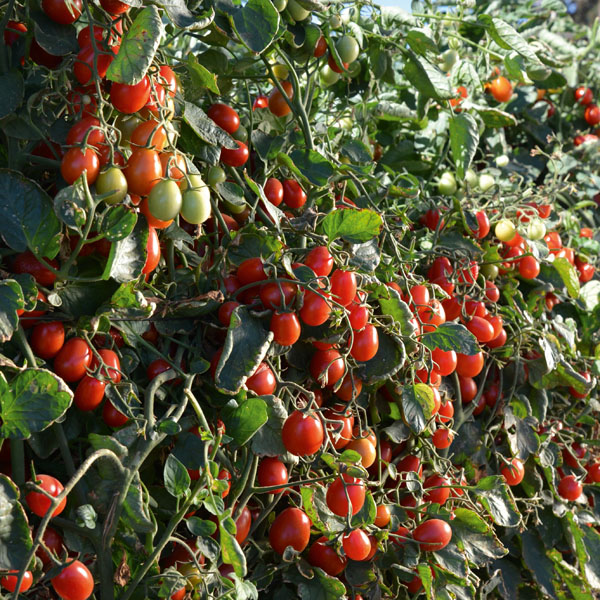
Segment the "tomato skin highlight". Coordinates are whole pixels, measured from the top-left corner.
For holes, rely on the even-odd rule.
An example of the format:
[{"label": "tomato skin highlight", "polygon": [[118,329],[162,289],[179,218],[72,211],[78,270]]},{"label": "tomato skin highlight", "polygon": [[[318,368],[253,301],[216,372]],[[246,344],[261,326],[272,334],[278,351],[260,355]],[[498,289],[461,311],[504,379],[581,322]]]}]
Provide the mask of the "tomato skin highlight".
[{"label": "tomato skin highlight", "polygon": [[316,453],[322,446],[324,439],[324,430],[323,425],[319,417],[315,415],[306,415],[300,411],[296,410],[289,415],[284,423],[281,434],[283,443],[287,451],[297,456],[307,456]]},{"label": "tomato skin highlight", "polygon": [[[12,571],[7,575],[3,576],[0,580],[0,586],[10,592],[14,592],[17,588],[18,576],[18,571]],[[28,570],[29,571],[25,571],[21,584],[19,588],[19,592],[25,592],[32,586],[33,582],[33,576],[32,572]]]},{"label": "tomato skin highlight", "polygon": [[301,552],[307,547],[310,537],[310,532],[311,522],[307,515],[300,509],[292,507],[284,510],[276,517],[269,531],[269,541],[274,551],[282,556],[287,546],[292,546],[296,551]]},{"label": "tomato skin highlight", "polygon": [[[42,519],[50,509],[52,500],[40,492],[30,491],[25,497],[25,501],[31,511]],[[36,477],[40,487],[52,496],[56,497],[65,489],[59,480],[49,475],[41,474],[37,474]],[[54,510],[52,516],[58,516],[65,508],[67,499],[65,497]]]},{"label": "tomato skin highlight", "polygon": [[523,480],[524,476],[524,468],[523,464],[521,460],[517,458],[514,458],[509,461],[509,465],[506,465],[501,468],[501,473],[504,478],[509,486],[515,486],[519,484]]},{"label": "tomato skin highlight", "polygon": [[440,519],[430,519],[421,523],[413,532],[413,539],[419,543],[422,551],[435,551],[440,550],[447,546],[451,539],[452,535],[452,529],[448,523]]},{"label": "tomato skin highlight", "polygon": [[335,479],[329,486],[326,495],[327,504],[330,510],[335,514],[339,516],[346,517],[349,511],[353,515],[360,511],[365,501],[365,487],[362,480],[343,474]]},{"label": "tomato skin highlight", "polygon": [[63,600],[87,600],[92,594],[94,590],[94,583],[92,574],[86,566],[81,562],[77,560],[70,564],[51,580],[52,586],[59,597]]},{"label": "tomato skin highlight", "polygon": [[77,382],[85,375],[92,362],[92,352],[90,346],[83,338],[75,337],[69,339],[62,347],[54,359],[53,367],[56,374],[67,382]]}]

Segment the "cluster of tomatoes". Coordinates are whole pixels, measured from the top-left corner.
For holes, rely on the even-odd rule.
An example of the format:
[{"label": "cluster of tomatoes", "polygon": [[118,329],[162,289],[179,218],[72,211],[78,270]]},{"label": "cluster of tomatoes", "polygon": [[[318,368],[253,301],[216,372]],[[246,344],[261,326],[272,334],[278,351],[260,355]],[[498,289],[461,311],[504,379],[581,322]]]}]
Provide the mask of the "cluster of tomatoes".
[{"label": "cluster of tomatoes", "polygon": [[[583,118],[590,127],[597,127],[600,123],[600,107],[593,103],[594,98],[592,90],[588,87],[584,86],[579,86],[574,91],[574,97],[575,103],[584,107]],[[593,142],[598,140],[598,132],[596,129],[593,133],[579,134],[574,137],[574,145],[579,146],[584,143],[589,142]]]}]

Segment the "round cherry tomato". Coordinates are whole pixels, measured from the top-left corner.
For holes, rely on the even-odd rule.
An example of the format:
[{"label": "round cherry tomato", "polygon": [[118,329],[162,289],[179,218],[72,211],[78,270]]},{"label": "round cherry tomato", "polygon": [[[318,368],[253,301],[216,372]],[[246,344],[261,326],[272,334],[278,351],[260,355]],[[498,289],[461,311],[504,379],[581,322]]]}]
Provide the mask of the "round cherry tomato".
[{"label": "round cherry tomato", "polygon": [[[262,487],[270,487],[278,485],[283,485],[287,483],[289,479],[288,471],[286,465],[277,458],[275,457],[265,457],[261,459],[257,472],[257,478],[258,484]],[[278,488],[278,489],[271,491],[272,494],[277,494],[283,492],[285,488]]]},{"label": "round cherry tomato", "polygon": [[574,475],[568,475],[561,479],[558,485],[558,492],[560,496],[569,501],[575,501],[580,497],[583,491],[582,485]]},{"label": "round cherry tomato", "polygon": [[[52,500],[40,492],[27,492],[25,500],[30,510],[42,519],[50,509]],[[63,491],[64,487],[57,479],[49,475],[41,474],[36,475],[39,487],[55,498]],[[53,517],[62,513],[66,505],[66,498],[63,498],[52,514]]]},{"label": "round cherry tomato", "polygon": [[248,390],[252,391],[258,396],[274,394],[277,384],[274,374],[270,367],[265,363],[260,363],[260,364],[255,371],[246,381],[246,386]]},{"label": "round cherry tomato", "polygon": [[264,186],[264,193],[268,201],[275,206],[279,206],[284,198],[284,189],[282,183],[278,179],[271,177],[266,182]]},{"label": "round cherry tomato", "polygon": [[[183,155],[179,153],[167,152],[161,152],[159,156],[163,170],[162,177],[178,180],[178,181],[184,178],[187,172],[187,167],[185,159]],[[198,175],[194,175],[195,181],[202,181],[202,178]],[[191,185],[194,190],[198,187],[203,187],[203,183],[197,186]],[[183,184],[181,185],[182,192],[187,188]]]},{"label": "round cherry tomato", "polygon": [[218,314],[218,318],[220,322],[224,327],[228,327],[230,323],[232,314],[234,309],[241,305],[240,303],[235,301],[226,301],[219,307]]},{"label": "round cherry tomato", "polygon": [[376,517],[374,522],[375,526],[381,528],[386,527],[390,523],[391,519],[391,513],[389,507],[385,505],[378,505],[377,508]]},{"label": "round cherry tomato", "polygon": [[455,352],[451,350],[449,351],[444,351],[438,348],[437,348],[431,353],[434,368],[440,375],[445,376],[452,374],[456,370],[457,362],[457,356]]},{"label": "round cherry tomato", "polygon": [[481,317],[475,316],[466,324],[467,329],[477,338],[478,342],[483,343],[490,341],[496,337],[492,324],[487,320]]},{"label": "round cherry tomato", "polygon": [[432,437],[432,442],[434,446],[438,449],[443,449],[447,448],[452,444],[453,438],[453,433],[449,430],[445,428],[440,428],[435,431]]},{"label": "round cherry tomato", "polygon": [[586,106],[593,101],[593,93],[591,89],[585,86],[581,86],[576,89],[574,93],[575,101],[581,105]]},{"label": "round cherry tomato", "polygon": [[350,353],[357,361],[364,362],[371,360],[377,353],[379,346],[379,341],[377,329],[372,324],[367,324],[363,330],[354,333],[352,347]]},{"label": "round cherry tomato", "polygon": [[100,0],[100,4],[105,11],[112,15],[119,15],[127,12],[131,7],[127,4],[118,0]]},{"label": "round cherry tomato", "polygon": [[54,358],[63,346],[65,335],[64,327],[62,322],[55,321],[51,322],[40,323],[34,327],[31,335],[30,342],[32,349],[37,356],[44,359]]},{"label": "round cherry tomato", "polygon": [[[9,574],[5,576],[0,579],[0,585],[5,589],[10,592],[14,592],[16,590],[18,579],[18,571],[11,571],[8,573],[15,573],[13,574]],[[19,592],[25,592],[32,586],[33,582],[33,575],[31,571],[25,571],[21,584],[19,588]]]},{"label": "round cherry tomato", "polygon": [[104,421],[106,425],[112,428],[120,427],[124,425],[129,421],[128,417],[116,409],[111,402],[107,399],[104,403],[103,407],[102,416]]},{"label": "round cherry tomato", "polygon": [[92,595],[94,588],[94,583],[92,575],[88,568],[81,562],[77,560],[70,564],[51,580],[52,586],[57,595],[63,600],[86,600]]},{"label": "round cherry tomato", "polygon": [[313,356],[310,363],[310,372],[314,380],[319,383],[322,387],[332,387],[343,377],[345,370],[345,365],[340,353],[336,350],[331,349],[322,351],[318,350]]},{"label": "round cherry tomato", "polygon": [[42,8],[48,17],[57,23],[64,25],[68,25],[75,22],[80,17],[82,10],[82,0],[72,0],[68,3],[64,0],[42,0]]},{"label": "round cherry tomato", "polygon": [[[365,499],[365,486],[362,480],[343,474],[335,479],[329,486],[326,495],[326,501],[329,508],[333,513],[339,516],[346,517],[350,511],[352,515],[356,514],[363,506]],[[349,497],[350,503],[348,501]]]},{"label": "round cherry tomato", "polygon": [[448,523],[440,519],[430,519],[421,523],[413,532],[413,539],[419,543],[422,551],[437,551],[442,549],[447,546],[451,539],[452,535],[452,529]]},{"label": "round cherry tomato", "polygon": [[100,128],[101,125],[99,120],[95,117],[91,116],[86,116],[72,126],[67,135],[66,142],[69,145],[75,145],[80,144],[86,141],[88,145],[99,147],[105,140],[104,134]]},{"label": "round cherry tomato", "polygon": [[161,221],[169,221],[174,219],[180,211],[182,206],[182,195],[178,184],[173,180],[166,179],[158,182],[152,189],[148,197],[148,208],[153,217]]},{"label": "round cherry tomato", "polygon": [[[57,531],[50,527],[47,527],[44,532],[42,539],[43,543],[53,555],[57,556],[61,553],[63,546],[63,540],[61,536]],[[40,546],[36,552],[37,556],[39,556],[45,567],[52,562],[48,552]]]},{"label": "round cherry tomato", "polygon": [[[268,98],[268,107],[272,114],[278,117],[282,117],[287,115],[292,111],[286,100],[278,89],[274,88]],[[293,87],[290,81],[282,81],[281,85],[288,99],[293,99]]]},{"label": "round cherry tomato", "polygon": [[270,328],[274,335],[274,341],[283,346],[291,346],[300,338],[301,330],[300,322],[296,313],[292,312],[281,313],[276,311],[271,317]]},{"label": "round cherry tomato", "polygon": [[150,97],[151,85],[149,76],[145,76],[139,83],[132,85],[123,84],[114,82],[111,87],[110,95],[110,99],[115,109],[125,114],[132,114],[141,110],[148,101]]},{"label": "round cherry tomato", "polygon": [[307,198],[306,194],[298,182],[292,179],[287,179],[283,181],[283,201],[289,208],[296,209],[302,207],[306,202]]},{"label": "round cherry tomato", "polygon": [[272,282],[264,284],[261,288],[259,294],[262,303],[265,308],[274,310],[279,308],[282,306],[288,306],[292,303],[296,296],[297,290],[296,284],[286,281],[278,283]]},{"label": "round cherry tomato", "polygon": [[154,150],[143,148],[136,148],[131,154],[123,171],[127,181],[129,192],[138,196],[147,196],[153,188],[161,179],[163,172],[163,168],[158,153]]},{"label": "round cherry tomato", "polygon": [[88,185],[92,185],[96,180],[99,174],[100,164],[98,154],[91,148],[84,149],[76,147],[68,150],[62,158],[61,167],[61,174],[63,178],[69,185],[72,184],[85,172]]},{"label": "round cherry tomato", "polygon": [[508,102],[512,96],[513,91],[511,83],[504,76],[500,76],[491,82],[490,89],[491,92],[496,101],[501,102]]},{"label": "round cherry tomato", "polygon": [[357,331],[362,329],[366,326],[370,316],[369,309],[365,306],[353,303],[350,308],[350,311],[348,316],[350,324],[353,330]]},{"label": "round cherry tomato", "polygon": [[[449,399],[445,404],[441,404],[438,413],[440,422],[444,423],[448,423],[453,417],[454,413],[454,407],[451,401]],[[477,392],[477,388],[475,386],[475,396]]]},{"label": "round cherry tomato", "polygon": [[434,331],[438,326],[446,321],[446,316],[444,308],[441,302],[435,298],[429,301],[429,305],[418,310],[418,314],[422,325],[423,332],[427,332]]},{"label": "round cherry tomato", "polygon": [[314,48],[313,55],[315,58],[319,58],[323,56],[326,52],[328,48],[326,38],[321,34],[316,43]]},{"label": "round cherry tomato", "polygon": [[106,383],[88,375],[85,375],[79,382],[74,394],[74,403],[80,411],[91,411],[98,407],[102,402],[105,393]]},{"label": "round cherry tomato", "polygon": [[478,211],[475,216],[478,223],[478,228],[472,231],[473,236],[479,239],[485,238],[488,234],[490,230],[490,223],[489,219],[487,215],[484,211]]},{"label": "round cherry tomato", "polygon": [[428,490],[423,499],[426,502],[436,503],[442,505],[447,501],[450,495],[450,481],[446,478],[437,474],[432,474],[423,483],[424,490]]},{"label": "round cherry tomato", "polygon": [[474,355],[468,355],[457,353],[457,363],[456,372],[463,377],[474,377],[478,375],[483,368],[484,362],[484,357],[482,351]]},{"label": "round cherry tomato", "polygon": [[330,278],[332,298],[346,308],[354,299],[357,287],[356,276],[354,272],[337,269],[332,274]]},{"label": "round cherry tomato", "polygon": [[345,376],[343,381],[339,388],[335,392],[338,398],[345,402],[349,402],[353,399],[358,397],[362,391],[363,381],[349,372]]},{"label": "round cherry tomato", "polygon": [[354,417],[351,411],[342,405],[337,404],[323,412],[323,417],[329,421],[326,426],[328,436],[332,443],[333,447],[337,450],[345,447],[350,441],[352,437],[352,432],[354,424]]},{"label": "round cherry tomato", "polygon": [[361,455],[361,463],[364,468],[367,469],[375,462],[376,456],[376,448],[370,440],[366,438],[361,438],[359,439],[351,440],[345,447],[356,452]]},{"label": "round cherry tomato", "polygon": [[68,340],[62,347],[56,356],[53,365],[55,373],[66,382],[75,382],[80,380],[86,373],[87,368],[92,364],[92,352],[90,346],[83,338],[75,337]]},{"label": "round cherry tomato", "polygon": [[469,403],[475,398],[477,394],[478,388],[476,383],[472,377],[465,377],[459,375],[459,384],[461,395],[462,403]]},{"label": "round cherry tomato", "polygon": [[323,246],[317,246],[308,253],[305,259],[304,264],[312,269],[315,274],[323,277],[327,276],[331,273],[334,263],[333,259],[327,247]]},{"label": "round cherry tomato", "polygon": [[222,103],[215,103],[207,111],[207,116],[221,128],[230,134],[234,134],[238,129],[240,125],[240,119],[238,114],[234,109],[227,105]]},{"label": "round cherry tomato", "polygon": [[357,561],[365,560],[369,555],[371,551],[371,542],[368,535],[361,529],[354,529],[347,535],[342,538],[343,548],[346,555],[349,559]]},{"label": "round cherry tomato", "polygon": [[600,107],[594,104],[589,104],[586,108],[584,112],[584,118],[588,124],[588,125],[593,126],[597,126],[600,122]]},{"label": "round cherry tomato", "polygon": [[281,434],[283,443],[287,451],[297,456],[307,456],[316,453],[322,446],[324,439],[324,432],[323,425],[319,417],[315,415],[307,415],[297,410],[289,415],[284,423]]},{"label": "round cherry tomato", "polygon": [[7,46],[12,46],[19,40],[24,36],[20,34],[27,34],[27,29],[26,24],[11,20],[10,19],[7,23],[6,28],[4,32],[4,41]]},{"label": "round cherry tomato", "polygon": [[308,562],[313,566],[320,568],[331,576],[338,576],[345,568],[347,563],[347,559],[338,555],[336,551],[332,546],[327,544],[327,537],[321,536],[310,547],[307,558]]},{"label": "round cherry tomato", "polygon": [[258,95],[255,99],[253,103],[253,111],[259,109],[263,109],[268,107],[268,97],[263,95]]},{"label": "round cherry tomato", "polygon": [[517,458],[512,458],[509,462],[509,464],[502,467],[500,471],[509,486],[515,486],[519,484],[523,480],[524,476],[524,468],[523,464],[521,460]]},{"label": "round cherry tomato", "polygon": [[301,552],[305,549],[309,542],[311,522],[307,515],[300,509],[294,507],[290,507],[282,511],[274,520],[269,532],[269,541],[273,550],[279,554],[282,554],[288,546],[292,546],[296,551]]},{"label": "round cherry tomato", "polygon": [[148,147],[159,151],[163,149],[167,141],[167,132],[163,126],[153,119],[150,119],[139,124],[134,130],[131,135],[130,142],[133,146]]},{"label": "round cherry tomato", "polygon": [[349,35],[343,35],[336,43],[336,48],[341,60],[345,63],[352,63],[358,58],[360,50],[360,46],[354,37]]},{"label": "round cherry tomato", "polygon": [[237,273],[237,277],[241,286],[244,286],[262,281],[268,278],[264,268],[264,264],[261,258],[254,257],[245,260],[238,266]]},{"label": "round cherry tomato", "polygon": [[538,261],[534,256],[528,255],[530,256],[524,256],[519,262],[518,267],[520,275],[525,279],[533,279],[539,275],[540,271],[540,266]]},{"label": "round cherry tomato", "polygon": [[238,140],[234,140],[239,148],[233,149],[229,149],[222,147],[220,155],[220,160],[225,164],[232,167],[241,167],[248,161],[249,155],[249,150],[246,144]]},{"label": "round cherry tomato", "polygon": [[331,314],[332,308],[328,301],[324,298],[322,296],[328,297],[326,293],[320,291],[320,295],[309,290],[305,290],[302,307],[299,312],[300,317],[305,324],[311,326],[316,326],[321,325],[326,322]]},{"label": "round cherry tomato", "polygon": [[112,47],[109,51],[101,51],[96,55],[92,46],[90,44],[82,46],[77,55],[73,70],[74,76],[81,85],[87,85],[91,82],[93,75],[94,61],[96,61],[96,66],[98,75],[101,79],[105,77],[109,67],[119,49]]},{"label": "round cherry tomato", "polygon": [[[48,287],[52,285],[56,279],[56,274],[46,267],[28,250],[15,256],[12,267],[14,273],[18,274],[27,273],[32,275],[38,284]],[[52,260],[45,258],[45,260],[48,264],[57,269],[59,268],[58,262],[52,258]]]}]

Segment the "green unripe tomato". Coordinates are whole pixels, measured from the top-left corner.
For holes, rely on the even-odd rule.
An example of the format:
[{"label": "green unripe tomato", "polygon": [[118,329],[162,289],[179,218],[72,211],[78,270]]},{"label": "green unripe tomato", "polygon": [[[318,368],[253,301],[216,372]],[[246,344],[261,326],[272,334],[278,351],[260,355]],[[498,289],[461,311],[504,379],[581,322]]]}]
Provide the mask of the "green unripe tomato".
[{"label": "green unripe tomato", "polygon": [[441,177],[438,183],[438,189],[441,194],[446,195],[452,195],[456,192],[457,188],[457,184],[455,178],[453,174],[449,172],[444,172]]},{"label": "green unripe tomato", "polygon": [[461,41],[457,38],[453,37],[449,37],[448,44],[450,48],[454,50],[458,50],[461,46]]},{"label": "green unripe tomato", "polygon": [[527,237],[531,240],[539,240],[543,239],[546,234],[546,227],[541,219],[534,219],[529,222],[527,230]]},{"label": "green unripe tomato", "polygon": [[248,133],[247,129],[243,126],[241,124],[238,128],[232,135],[233,138],[242,142],[246,143],[248,139]]},{"label": "green unripe tomato", "polygon": [[115,121],[115,126],[121,133],[121,145],[128,145],[132,134],[138,125],[142,123],[142,119],[134,115],[130,115],[120,114]]},{"label": "green unripe tomato", "polygon": [[355,38],[349,35],[344,35],[336,42],[336,48],[343,63],[353,63],[358,57],[360,50],[359,45]]},{"label": "green unripe tomato", "polygon": [[496,265],[492,264],[486,264],[481,267],[481,272],[485,278],[485,279],[489,280],[493,280],[497,278],[499,274],[499,269]]},{"label": "green unripe tomato", "polygon": [[324,65],[320,72],[320,78],[322,83],[326,88],[334,84],[340,79],[341,75],[332,70],[328,65]]},{"label": "green unripe tomato", "polygon": [[[331,29],[336,29],[340,28],[342,24],[342,20],[339,15],[332,15],[329,20],[329,25]],[[350,61],[346,61],[344,62],[348,62]]]},{"label": "green unripe tomato", "polygon": [[509,241],[513,239],[516,233],[516,229],[514,223],[508,219],[502,218],[495,226],[494,232],[497,238],[501,241],[505,242]]},{"label": "green unripe tomato", "polygon": [[351,63],[350,62],[348,69],[348,73],[350,78],[354,78],[358,76],[362,70],[362,66],[361,61],[357,60]]},{"label": "green unripe tomato", "polygon": [[446,72],[450,71],[459,58],[459,55],[457,51],[453,49],[448,49],[442,54],[442,58],[441,69]]},{"label": "green unripe tomato", "polygon": [[495,161],[497,166],[501,168],[505,167],[509,164],[510,158],[506,155],[504,154],[497,157],[496,157]]},{"label": "green unripe tomato", "polygon": [[221,168],[216,166],[214,166],[209,169],[207,176],[207,182],[209,186],[214,187],[219,184],[224,182],[226,179],[226,175],[225,171]]},{"label": "green unripe tomato", "polygon": [[197,225],[206,221],[211,216],[210,192],[208,186],[204,185],[204,187],[197,189],[190,189],[184,192],[182,196],[182,202],[180,214],[188,223]]},{"label": "green unripe tomato", "polygon": [[288,3],[287,0],[272,0],[273,4],[277,10],[278,12],[282,12],[286,7]]},{"label": "green unripe tomato", "polygon": [[465,174],[465,181],[468,188],[473,189],[477,187],[478,185],[478,177],[476,173],[473,169],[468,169]]},{"label": "green unripe tomato", "polygon": [[102,199],[108,204],[116,204],[121,202],[126,197],[128,188],[126,179],[122,171],[117,167],[111,167],[101,172],[98,176],[95,183],[97,195],[111,194]]},{"label": "green unripe tomato", "polygon": [[479,176],[479,187],[482,192],[486,192],[492,188],[495,184],[495,178],[488,174],[483,174]]},{"label": "green unripe tomato", "polygon": [[296,21],[303,21],[309,17],[311,13],[303,7],[295,0],[288,0],[287,8],[292,18]]},{"label": "green unripe tomato", "polygon": [[173,180],[163,180],[156,184],[152,189],[148,197],[148,207],[151,214],[157,219],[167,221],[174,219],[181,210],[182,201],[182,197],[180,189],[177,183]]}]

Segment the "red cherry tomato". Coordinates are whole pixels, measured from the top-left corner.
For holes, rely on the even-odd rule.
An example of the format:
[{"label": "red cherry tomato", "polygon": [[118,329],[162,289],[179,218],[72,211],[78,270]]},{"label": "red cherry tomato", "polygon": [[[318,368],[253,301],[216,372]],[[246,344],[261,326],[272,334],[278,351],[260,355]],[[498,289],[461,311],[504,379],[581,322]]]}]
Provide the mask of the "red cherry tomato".
[{"label": "red cherry tomato", "polygon": [[561,479],[558,485],[558,492],[561,497],[569,501],[574,501],[578,499],[583,492],[583,488],[581,484],[574,475],[568,475]]},{"label": "red cherry tomato", "polygon": [[63,157],[61,163],[61,174],[63,178],[68,184],[73,184],[85,171],[88,185],[92,185],[98,177],[100,166],[98,154],[91,148],[84,149],[76,147],[67,151]]},{"label": "red cherry tomato", "polygon": [[289,415],[284,423],[281,434],[283,443],[287,451],[297,456],[307,456],[316,453],[322,446],[324,439],[324,432],[323,425],[319,417],[315,415],[306,415],[300,411],[296,410]]},{"label": "red cherry tomato", "polygon": [[116,409],[108,399],[104,403],[103,407],[102,416],[105,423],[108,427],[115,428],[120,427],[124,425],[129,421],[128,417]]},{"label": "red cherry tomato", "polygon": [[238,129],[240,125],[240,119],[238,114],[234,109],[227,105],[222,103],[214,103],[208,110],[206,114],[217,125],[222,129],[226,131],[230,134],[234,134]]},{"label": "red cherry tomato", "polygon": [[94,583],[92,575],[88,568],[81,562],[77,560],[70,564],[51,580],[52,586],[57,595],[63,600],[86,600],[92,595],[94,588]]},{"label": "red cherry tomato", "polygon": [[127,4],[118,0],[100,0],[100,4],[105,11],[112,15],[119,15],[127,12],[131,7]]},{"label": "red cherry tomato", "polygon": [[447,376],[451,374],[456,370],[457,362],[457,356],[455,352],[451,350],[449,351],[444,351],[438,348],[437,348],[431,353],[434,368],[440,375]]},{"label": "red cherry tomato", "polygon": [[282,307],[286,307],[290,305],[296,297],[297,289],[297,285],[291,282],[284,281],[279,283],[272,282],[262,285],[259,294],[260,300],[265,308],[274,310]]},{"label": "red cherry tomato", "polygon": [[123,84],[114,82],[111,87],[110,95],[110,99],[115,109],[125,114],[132,114],[141,110],[145,105],[150,97],[151,85],[149,76],[145,76],[139,83],[132,85]]},{"label": "red cherry tomato", "polygon": [[472,235],[476,238],[481,239],[485,238],[488,234],[490,230],[490,223],[489,219],[487,215],[484,211],[478,211],[475,216],[478,223],[478,228],[472,231]]},{"label": "red cherry tomato", "polygon": [[146,249],[147,255],[145,265],[141,273],[148,275],[157,267],[160,260],[161,254],[160,245],[158,235],[153,227],[149,227],[149,234]]},{"label": "red cherry tomato", "polygon": [[264,268],[264,264],[261,258],[250,258],[245,260],[238,266],[237,273],[237,277],[241,286],[244,286],[265,280],[268,278]]},{"label": "red cherry tomato", "polygon": [[319,350],[312,357],[309,368],[313,379],[323,387],[332,387],[341,379],[345,371],[345,365],[340,353],[336,350],[331,349],[323,351]]},{"label": "red cherry tomato", "polygon": [[[43,518],[50,509],[52,500],[40,492],[31,491],[27,493],[25,500],[30,510],[39,517]],[[57,497],[64,489],[63,485],[55,478],[49,475],[41,474],[36,475],[39,487],[53,497]],[[54,510],[51,516],[56,516],[63,512],[66,505],[66,498],[63,499]]]},{"label": "red cherry tomato", "polygon": [[349,559],[357,561],[365,560],[369,555],[371,551],[371,542],[368,536],[362,529],[358,528],[353,530],[347,535],[342,538],[343,548],[346,555]]},{"label": "red cherry tomato", "polygon": [[354,333],[353,341],[350,353],[357,361],[364,362],[371,360],[377,353],[379,346],[379,339],[377,330],[372,324],[367,324],[363,330]]},{"label": "red cherry tomato", "polygon": [[432,442],[434,446],[438,449],[443,449],[447,448],[452,444],[453,438],[453,433],[449,429],[443,428],[438,428],[434,433],[432,437]]},{"label": "red cherry tomato", "polygon": [[284,198],[284,189],[282,183],[278,179],[271,177],[266,182],[264,186],[264,192],[266,197],[269,202],[275,206],[279,206]]},{"label": "red cherry tomato", "polygon": [[593,93],[591,89],[585,86],[581,86],[576,89],[574,93],[575,101],[581,105],[586,106],[593,101]]},{"label": "red cherry tomato", "polygon": [[297,315],[293,312],[284,313],[276,312],[271,316],[270,329],[274,335],[274,341],[283,346],[290,346],[297,342],[301,334],[301,325]]},{"label": "red cherry tomato", "polygon": [[456,372],[463,377],[474,377],[478,375],[483,368],[484,362],[484,357],[482,351],[474,355],[468,355],[457,353],[457,365]]},{"label": "red cherry tomato", "polygon": [[306,194],[298,182],[292,179],[287,179],[283,181],[283,202],[290,208],[294,209],[301,208],[306,202],[307,198]]},{"label": "red cherry tomato", "polygon": [[[272,114],[278,117],[282,117],[287,115],[292,111],[286,100],[278,89],[274,88],[268,98],[268,107]],[[293,87],[290,81],[281,81],[281,85],[288,99],[293,98]]]},{"label": "red cherry tomato", "polygon": [[336,269],[332,274],[330,278],[332,299],[345,307],[351,304],[356,294],[357,285],[355,272]]},{"label": "red cherry tomato", "polygon": [[261,95],[256,97],[253,103],[253,111],[259,109],[263,109],[268,107],[268,97],[263,95]]},{"label": "red cherry tomato", "polygon": [[349,511],[353,515],[360,511],[365,501],[365,487],[362,480],[343,474],[335,479],[330,485],[326,494],[326,501],[329,508],[333,513],[339,516],[346,517]]},{"label": "red cherry tomato", "polygon": [[586,108],[584,112],[584,118],[587,123],[592,127],[598,125],[600,122],[600,107],[594,104],[589,104]]},{"label": "red cherry tomato", "polygon": [[277,384],[274,373],[266,363],[260,363],[260,364],[255,371],[246,381],[246,386],[248,390],[253,391],[256,395],[260,396],[274,394]]},{"label": "red cherry tomato", "polygon": [[302,552],[308,544],[310,537],[311,522],[307,515],[300,509],[291,507],[284,510],[276,517],[271,526],[269,533],[269,542],[274,551],[280,554],[284,553],[286,547],[291,546],[298,552]]},{"label": "red cherry tomato", "polygon": [[[12,267],[13,272],[18,274],[27,273],[32,275],[38,284],[47,287],[51,286],[56,281],[56,274],[46,267],[39,261],[35,257],[31,251],[26,251],[15,256]],[[44,260],[55,269],[59,268],[58,262],[52,258],[52,260],[45,258]]]},{"label": "red cherry tomato", "polygon": [[163,173],[163,169],[158,152],[154,150],[145,148],[135,148],[131,154],[123,171],[127,181],[129,193],[139,196],[147,196],[155,185],[160,181]]},{"label": "red cherry tomato", "polygon": [[428,490],[423,499],[426,502],[436,503],[442,505],[447,501],[450,495],[450,481],[446,478],[437,474],[432,474],[423,483],[424,490]]},{"label": "red cherry tomato", "polygon": [[305,259],[305,265],[312,269],[317,276],[323,276],[321,277],[329,276],[332,270],[334,262],[332,257],[327,247],[323,246],[317,246],[308,253]]},{"label": "red cherry tomato", "polygon": [[303,305],[299,312],[300,317],[305,324],[311,326],[319,326],[326,322],[331,314],[332,308],[328,301],[325,298],[329,295],[321,291],[320,294],[318,294],[309,290],[304,291]]},{"label": "red cherry tomato", "polygon": [[220,155],[220,160],[226,165],[233,167],[241,167],[248,161],[249,155],[249,150],[246,144],[238,140],[234,140],[239,148],[233,149],[229,149],[222,147]]},{"label": "red cherry tomato", "polygon": [[65,337],[64,327],[62,322],[50,322],[40,323],[33,328],[30,340],[30,344],[35,354],[41,358],[46,359],[54,358],[63,346]]},{"label": "red cherry tomato", "polygon": [[55,373],[66,382],[75,382],[80,380],[85,374],[92,361],[92,352],[90,346],[83,338],[75,337],[68,340],[62,347],[56,356],[53,365]]},{"label": "red cherry tomato", "polygon": [[[18,579],[18,571],[9,571],[9,573],[15,573],[6,575],[0,579],[0,586],[10,592],[14,592],[16,590]],[[25,571],[21,584],[19,588],[19,592],[25,592],[32,586],[33,582],[33,575],[31,571]]]},{"label": "red cherry tomato", "polygon": [[451,539],[452,535],[452,529],[448,523],[440,519],[430,519],[421,523],[413,532],[413,539],[419,543],[422,551],[435,551],[440,550],[447,546]]},{"label": "red cherry tomato", "polygon": [[517,458],[514,458],[509,461],[509,465],[503,466],[500,471],[509,486],[515,486],[519,484],[523,480],[524,476],[524,468],[523,464],[521,460]]},{"label": "red cherry tomato", "polygon": [[327,544],[327,537],[321,536],[310,547],[307,558],[308,561],[312,566],[320,568],[331,576],[337,576],[346,568],[347,559],[339,556],[334,547]]},{"label": "red cherry tomato", "polygon": [[[286,465],[276,457],[265,457],[261,459],[257,472],[257,481],[261,487],[269,487],[279,485],[283,485],[287,483],[289,478],[288,471]],[[281,493],[286,488],[279,488],[270,492],[270,493],[275,494]]]},{"label": "red cherry tomato", "polygon": [[492,94],[496,101],[501,102],[508,102],[512,96],[513,91],[511,83],[504,77],[500,76],[492,81],[490,85],[490,90]]},{"label": "red cherry tomato", "polygon": [[482,317],[474,316],[467,322],[466,327],[477,339],[481,343],[488,342],[496,337],[494,330],[494,328],[490,322]]},{"label": "red cherry tomato", "polygon": [[524,256],[519,262],[518,266],[520,275],[525,279],[533,279],[539,275],[540,271],[540,266],[538,260],[533,256]]},{"label": "red cherry tomato", "polygon": [[106,383],[88,375],[85,375],[79,382],[74,394],[74,404],[82,411],[91,411],[99,406],[104,398]]},{"label": "red cherry tomato", "polygon": [[63,25],[68,25],[75,22],[81,14],[82,10],[82,0],[72,0],[68,3],[64,0],[42,0],[42,9],[51,20]]}]

